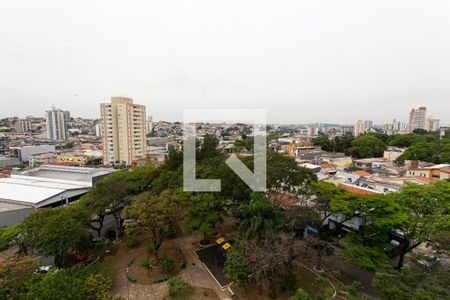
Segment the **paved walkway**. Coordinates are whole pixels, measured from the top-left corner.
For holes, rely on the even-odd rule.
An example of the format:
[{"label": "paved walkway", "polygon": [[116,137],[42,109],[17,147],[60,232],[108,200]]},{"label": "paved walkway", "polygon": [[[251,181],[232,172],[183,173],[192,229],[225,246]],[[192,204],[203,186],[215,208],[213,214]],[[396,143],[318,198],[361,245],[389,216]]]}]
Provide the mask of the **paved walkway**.
[{"label": "paved walkway", "polygon": [[206,288],[214,290],[214,291],[220,299],[231,299],[231,295],[227,289],[222,290],[214,279],[198,258],[194,253],[194,249],[193,245],[199,240],[192,236],[190,237],[181,239],[173,240],[182,250],[185,255],[188,262],[189,266],[181,272],[182,275],[186,275],[188,279],[192,286]]}]

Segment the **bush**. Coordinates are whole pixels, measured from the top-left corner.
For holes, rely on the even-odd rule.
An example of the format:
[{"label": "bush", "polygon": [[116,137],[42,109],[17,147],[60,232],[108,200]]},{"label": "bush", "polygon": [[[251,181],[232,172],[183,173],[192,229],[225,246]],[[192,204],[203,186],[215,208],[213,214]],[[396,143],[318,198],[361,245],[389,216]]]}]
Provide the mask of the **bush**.
[{"label": "bush", "polygon": [[151,269],[152,271],[153,266],[151,260],[147,258],[141,265],[141,267],[147,270],[147,275],[149,276],[150,274]]},{"label": "bush", "polygon": [[173,279],[168,282],[169,288],[169,295],[172,296],[185,295],[189,294],[192,290],[192,289],[191,285],[180,278],[177,278]]},{"label": "bush", "polygon": [[291,297],[290,300],[309,300],[310,298],[308,294],[301,288],[297,290],[294,296]]},{"label": "bush", "polygon": [[164,257],[159,258],[158,263],[158,267],[162,273],[173,273],[175,270],[175,262],[166,256],[162,256]]},{"label": "bush", "polygon": [[133,236],[132,236],[128,238],[127,243],[127,247],[131,248],[134,247],[135,247],[140,244],[140,242],[138,238],[139,237]]}]

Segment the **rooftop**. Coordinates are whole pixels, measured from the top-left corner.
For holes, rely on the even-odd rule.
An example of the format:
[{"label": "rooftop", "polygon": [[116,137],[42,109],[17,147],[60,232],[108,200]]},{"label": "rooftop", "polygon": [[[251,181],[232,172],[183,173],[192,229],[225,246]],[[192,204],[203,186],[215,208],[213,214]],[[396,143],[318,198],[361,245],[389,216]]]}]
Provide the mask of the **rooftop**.
[{"label": "rooftop", "polygon": [[358,175],[360,176],[363,177],[368,177],[372,176],[372,174],[362,170],[358,171],[356,171],[352,173]]},{"label": "rooftop", "polygon": [[0,201],[5,202],[28,204],[33,205],[55,196],[69,190],[85,189],[90,187],[90,183],[57,182],[53,179],[34,178],[12,175],[11,178],[0,178]]},{"label": "rooftop", "polygon": [[112,173],[114,170],[110,168],[96,168],[80,167],[64,166],[46,165],[41,166],[41,167],[29,170],[23,171],[16,174],[19,175],[31,177],[48,178],[54,179],[63,180],[92,183],[92,178],[94,177],[106,175]]},{"label": "rooftop", "polygon": [[367,188],[365,188],[353,185],[351,184],[341,183],[340,182],[339,187],[344,189],[351,193],[359,195],[369,195],[382,194],[382,192],[378,192],[378,191]]},{"label": "rooftop", "polygon": [[32,208],[31,206],[27,205],[12,203],[2,202],[0,205],[0,213],[5,212],[19,210],[23,209],[27,209]]}]

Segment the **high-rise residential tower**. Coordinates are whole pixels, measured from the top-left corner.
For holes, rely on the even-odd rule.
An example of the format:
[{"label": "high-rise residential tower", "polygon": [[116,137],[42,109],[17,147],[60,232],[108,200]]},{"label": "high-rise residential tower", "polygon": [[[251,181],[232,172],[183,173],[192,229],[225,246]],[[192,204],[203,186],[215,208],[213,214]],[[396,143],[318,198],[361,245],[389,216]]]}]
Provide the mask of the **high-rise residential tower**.
[{"label": "high-rise residential tower", "polygon": [[66,140],[68,137],[67,125],[65,119],[65,115],[63,111],[58,109],[52,108],[51,110],[46,111],[47,138],[51,140]]},{"label": "high-rise residential tower", "polygon": [[31,121],[25,119],[20,119],[16,121],[15,128],[17,132],[27,132],[32,130],[32,125]]},{"label": "high-rise residential tower", "polygon": [[369,132],[373,127],[373,121],[369,120],[358,120],[355,125],[354,130],[354,135],[357,136]]},{"label": "high-rise residential tower", "polygon": [[111,97],[111,103],[101,103],[101,126],[103,142],[103,162],[108,165],[121,164],[129,165],[135,160],[145,158],[146,154],[146,113],[145,106],[132,103],[134,99],[122,97]]},{"label": "high-rise residential tower", "polygon": [[433,132],[439,130],[440,121],[439,119],[435,119],[432,117],[428,117],[426,121],[426,130],[430,132]]},{"label": "high-rise residential tower", "polygon": [[412,132],[417,129],[420,129],[427,130],[426,125],[426,107],[420,107],[417,109],[412,109],[409,115],[408,132]]},{"label": "high-rise residential tower", "polygon": [[364,121],[362,120],[357,120],[357,121],[354,128],[354,135],[357,136],[358,136],[364,133],[365,132],[364,127]]}]

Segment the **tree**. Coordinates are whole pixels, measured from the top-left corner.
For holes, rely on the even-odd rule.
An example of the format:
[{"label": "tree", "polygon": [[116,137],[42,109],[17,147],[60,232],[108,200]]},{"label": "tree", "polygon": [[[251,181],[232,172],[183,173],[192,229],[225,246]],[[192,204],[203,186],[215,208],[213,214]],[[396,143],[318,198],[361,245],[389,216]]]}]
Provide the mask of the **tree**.
[{"label": "tree", "polygon": [[184,198],[180,196],[185,204],[189,206],[190,211],[186,221],[188,228],[203,234],[205,239],[207,235],[214,233],[216,225],[222,220],[222,215],[224,214],[223,201],[219,198],[217,194],[207,193],[200,193],[192,195],[192,194],[183,193]]},{"label": "tree", "polygon": [[436,141],[432,142],[422,142],[416,143],[409,147],[396,161],[402,162],[405,160],[420,160],[435,163],[441,163],[450,162],[450,140],[446,139]]},{"label": "tree", "polygon": [[49,209],[43,209],[29,215],[20,225],[21,229],[20,236],[30,244],[33,249],[46,256],[55,256],[55,265],[60,266],[63,264],[63,258],[66,254],[68,250],[75,249],[83,250],[90,245],[91,236],[88,230],[89,226],[89,219],[86,213],[80,207],[74,206],[73,207],[63,208],[55,210]]},{"label": "tree", "polygon": [[321,233],[321,229],[325,224],[326,220],[333,214],[331,207],[331,203],[332,199],[338,199],[348,193],[344,189],[340,188],[335,185],[331,183],[325,182],[312,182],[308,187],[310,191],[314,196],[313,201],[313,207],[321,216],[320,220],[317,225],[320,237]]},{"label": "tree", "polygon": [[316,146],[320,146],[322,150],[329,152],[333,151],[333,144],[328,135],[324,134],[322,134],[317,137],[318,138],[313,139],[313,144]]},{"label": "tree", "polygon": [[314,208],[307,205],[295,205],[281,211],[282,218],[283,222],[283,231],[299,236],[303,236],[303,234],[308,225],[313,224],[318,226],[321,218],[320,215]]},{"label": "tree", "polygon": [[60,269],[51,272],[43,277],[42,280],[30,282],[26,287],[24,292],[20,295],[20,299],[50,300],[68,299],[81,300],[106,300],[113,299],[109,293],[109,289],[111,285],[111,281],[103,276],[84,270],[71,271],[64,269]]},{"label": "tree", "polygon": [[411,262],[410,266],[403,268],[400,272],[390,268],[386,268],[376,273],[373,281],[373,285],[380,293],[383,299],[403,299],[407,300],[424,299],[450,299],[450,292],[448,288],[450,285],[450,270],[447,264],[422,256],[416,256]]},{"label": "tree", "polygon": [[219,153],[217,149],[218,144],[219,142],[216,136],[210,134],[206,134],[202,143],[198,151],[197,159],[201,160],[216,157]]},{"label": "tree", "polygon": [[28,280],[31,277],[38,266],[37,260],[31,257],[26,256],[18,258],[19,257],[11,256],[0,261],[0,298],[5,299],[16,298],[24,282]]},{"label": "tree", "polygon": [[394,227],[404,222],[406,218],[404,214],[402,213],[400,204],[390,199],[384,195],[357,195],[346,193],[341,196],[332,199],[330,206],[334,213],[342,215],[343,217],[339,224],[341,224],[353,218],[358,218],[360,222],[359,228],[359,233],[362,239],[363,246],[367,246],[369,241],[368,236],[368,230],[369,226],[375,232],[380,231],[385,232],[388,227]]},{"label": "tree", "polygon": [[126,208],[126,214],[128,218],[132,218],[137,220],[142,228],[150,232],[154,246],[153,253],[158,258],[158,252],[165,238],[169,232],[172,222],[178,211],[178,204],[174,192],[171,190],[165,190],[160,195],[156,196],[146,192],[139,194],[133,202]]},{"label": "tree", "polygon": [[227,253],[227,258],[225,263],[223,272],[225,277],[229,282],[233,282],[244,288],[249,286],[252,282],[251,271],[251,262],[249,258],[246,253],[246,249],[244,245],[238,240],[230,249]]},{"label": "tree", "polygon": [[301,241],[292,237],[292,235],[280,234],[268,237],[257,244],[246,240],[238,240],[228,252],[227,259],[225,262],[224,273],[227,280],[235,282],[245,287],[249,285],[257,285],[260,289],[269,290],[271,297],[276,298],[276,294],[291,276],[292,276],[296,260],[301,254]]},{"label": "tree", "polygon": [[9,248],[13,244],[19,247],[19,254],[22,254],[27,255],[30,245],[26,243],[26,241],[21,240],[19,235],[21,230],[20,225],[20,224],[9,227],[0,227],[0,252],[5,250]]},{"label": "tree", "polygon": [[441,181],[435,184],[423,185],[409,184],[397,193],[392,193],[387,196],[390,200],[401,206],[403,216],[400,221],[392,227],[400,231],[405,241],[399,245],[399,259],[397,267],[398,269],[402,268],[406,254],[410,252],[422,243],[426,243],[431,244],[436,242],[435,238],[444,233],[448,234],[450,226],[450,219],[449,215],[450,209],[450,182],[446,181]]},{"label": "tree", "polygon": [[429,133],[428,131],[424,129],[418,128],[419,129],[414,129],[413,132],[415,134],[424,135]]},{"label": "tree", "polygon": [[406,134],[398,134],[393,137],[389,143],[389,145],[394,146],[400,147],[404,148],[412,146],[414,144],[421,142],[429,143],[430,142],[434,142],[438,140],[438,136],[429,134],[427,135],[421,135],[413,133],[410,133]]},{"label": "tree", "polygon": [[338,152],[342,152],[348,155],[349,154],[349,150],[352,146],[352,143],[354,139],[354,137],[351,133],[347,133],[346,135],[340,136],[335,137],[335,138],[333,142],[334,151]]},{"label": "tree", "polygon": [[280,223],[280,216],[274,205],[260,193],[252,193],[250,202],[247,204],[242,204],[239,208],[238,214],[241,221],[240,226],[240,233],[247,239],[254,239],[261,240],[273,234],[276,228]]},{"label": "tree", "polygon": [[127,183],[127,190],[128,194],[138,194],[142,192],[151,190],[153,181],[160,175],[161,170],[156,167],[152,165],[146,165],[148,166],[134,168],[130,173],[126,173],[125,179]]},{"label": "tree", "polygon": [[386,253],[389,246],[386,242],[386,235],[384,231],[383,233],[375,236],[371,236],[369,245],[364,245],[362,237],[354,233],[351,233],[345,236],[341,241],[342,248],[339,255],[363,269],[371,271],[375,271],[383,267],[389,266],[391,262]]},{"label": "tree", "polygon": [[167,156],[167,161],[166,159],[165,165],[169,170],[173,171],[177,169],[182,166],[183,162],[183,155],[182,151],[178,151],[178,150],[171,148],[173,149],[170,149]]},{"label": "tree", "polygon": [[269,193],[284,192],[288,192],[294,194],[298,194],[303,193],[306,185],[312,182],[317,181],[317,177],[310,170],[298,166],[294,159],[275,152],[269,151],[267,154],[267,189]]},{"label": "tree", "polygon": [[384,142],[378,138],[374,136],[369,134],[365,134],[358,137],[352,143],[352,147],[350,151],[353,156],[357,158],[378,157],[382,157],[386,146]]},{"label": "tree", "polygon": [[125,206],[129,201],[128,196],[128,189],[129,187],[127,182],[128,174],[124,172],[116,172],[97,183],[87,196],[85,204],[90,210],[98,216],[100,227],[94,228],[99,234],[103,225],[103,219],[105,215],[112,214],[115,220],[116,230],[116,239],[117,241],[121,233],[122,211]]},{"label": "tree", "polygon": [[254,147],[254,138],[252,137],[248,137],[247,135],[243,134],[242,137],[242,139],[238,139],[234,142],[235,150],[236,152],[240,152],[243,150],[247,152],[252,152]]}]

